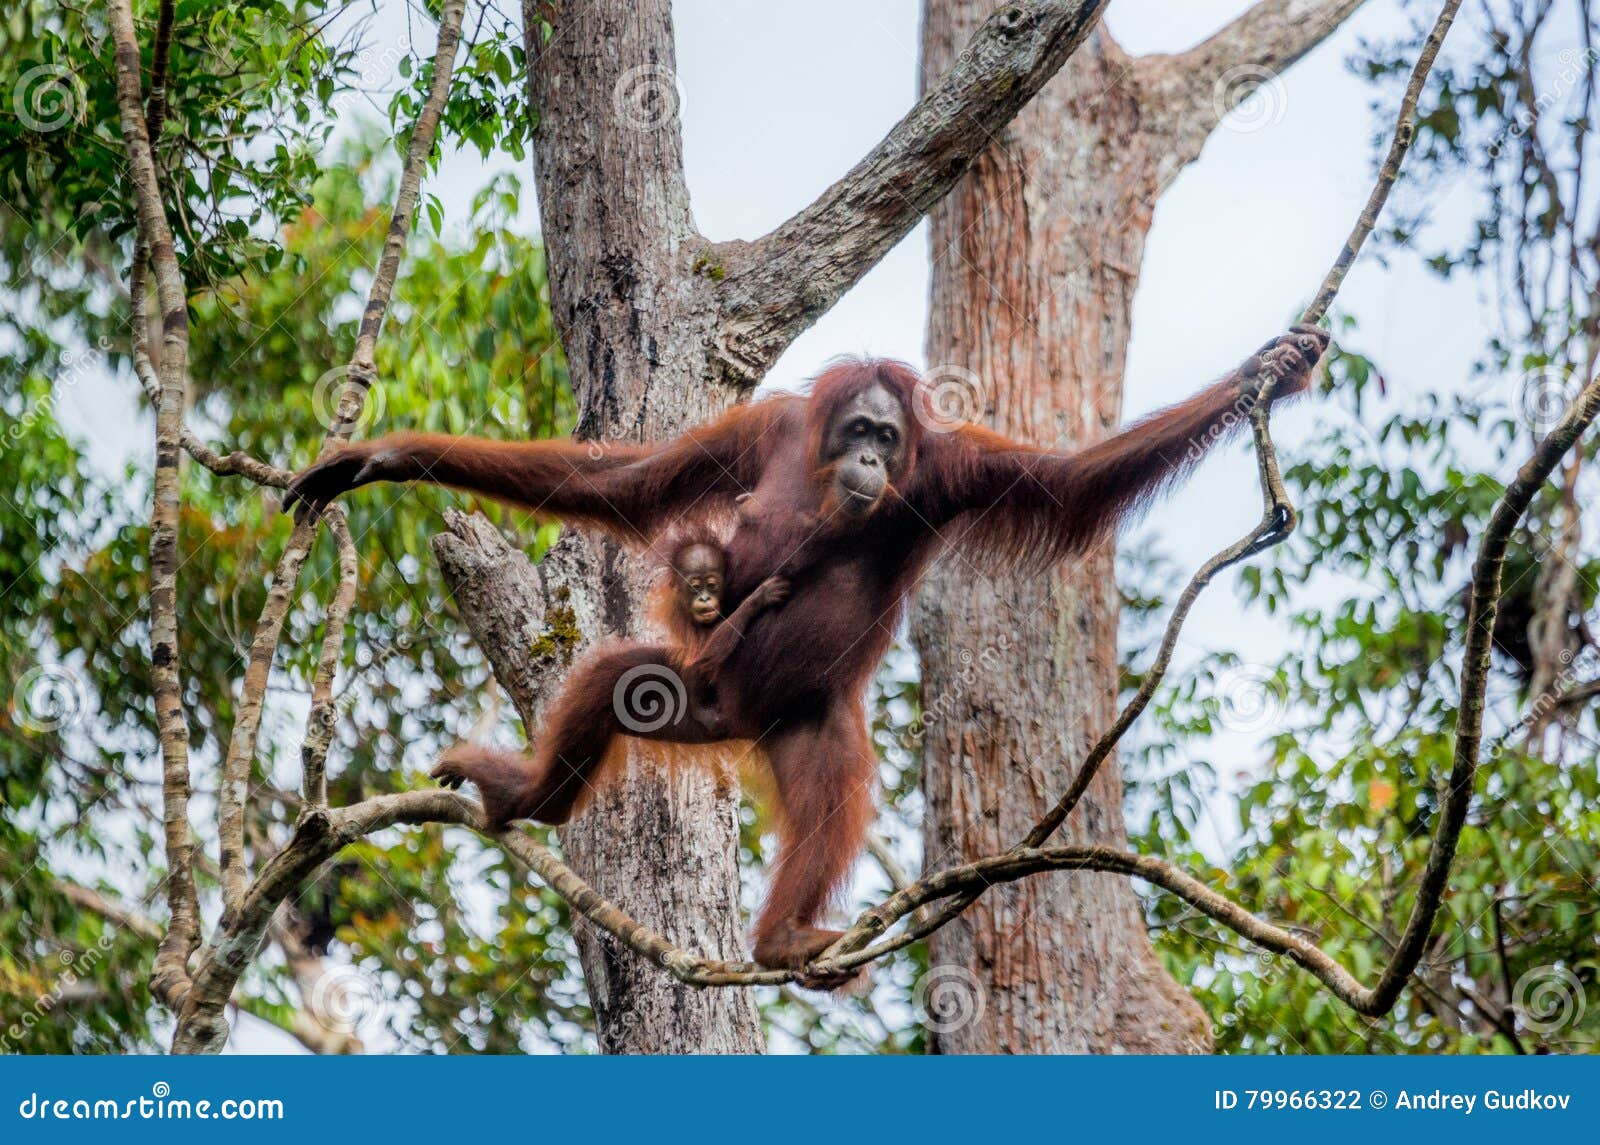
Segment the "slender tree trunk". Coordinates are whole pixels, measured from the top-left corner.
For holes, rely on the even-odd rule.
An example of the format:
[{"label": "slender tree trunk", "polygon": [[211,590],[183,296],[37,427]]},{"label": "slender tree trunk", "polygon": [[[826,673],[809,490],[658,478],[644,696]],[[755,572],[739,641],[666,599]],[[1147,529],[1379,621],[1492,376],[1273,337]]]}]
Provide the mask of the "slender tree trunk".
[{"label": "slender tree trunk", "polygon": [[[1054,448],[1073,449],[1118,426],[1133,300],[1154,206],[1165,183],[1195,157],[1225,112],[1328,35],[1359,6],[1360,0],[1264,0],[1209,42],[1181,56],[1130,58],[1102,28],[1003,132],[931,216],[932,292],[927,351],[930,379],[964,378],[982,394],[983,421],[1001,432]],[[926,866],[932,869],[989,855],[1016,843],[1063,792],[1088,748],[1116,715],[1118,602],[1110,543],[1045,577],[998,574],[953,553],[930,574],[913,619],[913,639],[922,658],[925,719]],[[931,1043],[940,1052],[1204,1052],[1211,1044],[1209,1022],[1197,1003],[1170,977],[1152,951],[1136,897],[1126,881],[1078,874],[1015,882],[995,889],[931,940],[931,962],[943,981],[963,973],[971,999],[955,1020],[932,1022]],[[1120,772],[1113,759],[1102,767],[1057,842],[1126,846]],[[944,71],[987,6],[966,0],[926,0],[923,28],[923,83]]]}]

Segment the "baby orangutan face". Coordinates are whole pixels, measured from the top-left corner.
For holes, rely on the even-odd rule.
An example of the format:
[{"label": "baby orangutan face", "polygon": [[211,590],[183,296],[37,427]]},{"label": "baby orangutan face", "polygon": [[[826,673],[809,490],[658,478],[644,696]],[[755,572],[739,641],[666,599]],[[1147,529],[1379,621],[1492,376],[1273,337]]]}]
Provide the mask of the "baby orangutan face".
[{"label": "baby orangutan face", "polygon": [[723,553],[716,547],[705,544],[692,544],[680,551],[674,564],[680,610],[698,626],[711,627],[723,619],[721,606],[724,587],[725,562]]}]

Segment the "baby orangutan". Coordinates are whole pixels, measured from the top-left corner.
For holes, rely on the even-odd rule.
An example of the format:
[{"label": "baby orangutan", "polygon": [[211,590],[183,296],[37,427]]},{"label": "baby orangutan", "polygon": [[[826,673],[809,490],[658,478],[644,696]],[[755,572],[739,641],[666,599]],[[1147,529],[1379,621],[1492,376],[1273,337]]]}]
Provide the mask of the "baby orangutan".
[{"label": "baby orangutan", "polygon": [[720,705],[718,683],[721,672],[756,616],[788,599],[791,584],[785,575],[773,575],[760,582],[731,615],[724,616],[723,600],[726,589],[726,552],[711,532],[697,530],[682,535],[672,543],[668,563],[669,622],[682,638],[689,654],[684,667],[684,682],[691,714],[715,737],[727,736],[727,717]]}]

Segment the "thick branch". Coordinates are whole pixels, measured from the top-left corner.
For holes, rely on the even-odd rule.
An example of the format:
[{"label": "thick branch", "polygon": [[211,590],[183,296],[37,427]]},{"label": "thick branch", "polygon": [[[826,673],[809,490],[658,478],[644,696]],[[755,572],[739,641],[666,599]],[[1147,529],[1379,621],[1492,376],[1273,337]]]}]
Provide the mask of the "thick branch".
[{"label": "thick branch", "polygon": [[187,960],[200,941],[200,915],[193,871],[188,806],[190,791],[187,718],[183,706],[176,596],[180,494],[180,449],[188,348],[187,296],[164,207],[161,186],[147,133],[141,86],[139,49],[129,0],[111,0],[110,27],[114,38],[118,105],[136,211],[139,246],[147,253],[155,276],[163,333],[157,414],[150,561],[151,652],[154,700],[163,764],[163,816],[170,923],[155,960],[152,983],[157,996],[176,1007],[188,985]]},{"label": "thick branch", "polygon": [[[1366,0],[1261,0],[1211,37],[1184,53],[1143,56],[1134,63],[1138,86],[1145,94],[1144,107],[1151,121],[1173,135],[1203,141],[1230,111],[1331,36]],[[1190,149],[1197,156],[1198,145]]]},{"label": "thick branch", "polygon": [[753,387],[792,339],[829,308],[897,243],[948,191],[1018,112],[1084,41],[1106,7],[1106,0],[1023,0],[1003,6],[983,24],[952,68],[860,163],[810,205],[761,240],[720,244],[702,255],[699,265],[722,279],[722,319],[715,349],[730,382]]}]

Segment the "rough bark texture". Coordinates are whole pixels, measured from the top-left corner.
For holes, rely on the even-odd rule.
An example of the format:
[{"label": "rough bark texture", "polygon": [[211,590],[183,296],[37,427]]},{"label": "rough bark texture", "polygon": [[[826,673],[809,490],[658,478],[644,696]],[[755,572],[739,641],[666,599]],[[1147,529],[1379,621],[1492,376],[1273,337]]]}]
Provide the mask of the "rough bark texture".
[{"label": "rough bark texture", "polygon": [[[977,374],[994,429],[1042,444],[1071,448],[1102,435],[1118,423],[1132,301],[1157,186],[1151,142],[1142,136],[1126,58],[1098,30],[1084,51],[1035,100],[932,216],[933,284],[928,345],[930,373],[948,364]],[[922,662],[927,725],[923,786],[928,799],[926,861],[931,868],[1000,852],[1023,836],[1065,787],[1095,736],[1115,718],[1118,607],[1109,545],[1050,575],[986,575],[954,553],[932,572],[921,596],[913,631]],[[987,1001],[966,1023],[941,1022],[931,1036],[939,1052],[1178,1052],[1209,1047],[1206,1015],[1155,962],[1135,898],[1127,882],[1065,875],[998,887],[932,939],[931,964],[967,967]],[[1063,831],[1063,843],[1126,845],[1119,770],[1104,766]],[[963,39],[971,4],[932,0],[924,26],[925,68],[936,70]],[[982,678],[968,679],[974,661],[989,665]]]},{"label": "rough bark texture", "polygon": [[[670,4],[662,0],[623,5],[580,2],[535,5],[527,0],[531,105],[538,110],[535,171],[552,282],[552,300],[580,409],[578,437],[614,439],[663,439],[717,412],[731,396],[708,385],[714,281],[691,273],[696,248],[703,246],[694,229],[683,174]],[[708,769],[678,769],[669,777],[630,758],[624,781],[611,785],[561,837],[573,865],[603,895],[626,906],[637,918],[689,947],[733,958],[743,951],[739,920],[735,781]],[[578,939],[602,1048],[609,1052],[756,1052],[762,1048],[754,1001],[746,991],[703,991],[682,985],[587,928]],[[573,558],[584,574],[572,589],[572,605],[586,644],[603,634],[640,633],[646,572],[613,543],[583,540]],[[512,684],[501,661],[519,650],[484,641],[503,683]]]},{"label": "rough bark texture", "polygon": [[[989,426],[1058,449],[1092,441],[1118,424],[1133,298],[1154,206],[1164,184],[1193,159],[1237,92],[1224,71],[1239,63],[1278,69],[1304,54],[1359,5],[1360,0],[1269,0],[1193,53],[1134,61],[1098,27],[1085,47],[1008,127],[931,217],[933,276],[927,363],[935,380],[944,367],[977,375]],[[929,576],[912,623],[923,670],[927,869],[969,861],[1017,843],[1066,787],[1090,744],[1115,719],[1118,603],[1109,544],[1048,576],[993,575],[952,553]],[[1211,1045],[1207,1016],[1153,956],[1135,897],[1127,882],[1068,875],[998,887],[931,940],[932,966],[965,968],[984,1004],[968,1007],[969,1021],[936,1023],[931,1042],[939,1052],[1202,1052]],[[1056,842],[1126,847],[1119,769],[1107,761]],[[962,0],[927,0],[923,30],[923,83],[945,70],[984,7]]]}]

